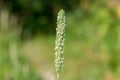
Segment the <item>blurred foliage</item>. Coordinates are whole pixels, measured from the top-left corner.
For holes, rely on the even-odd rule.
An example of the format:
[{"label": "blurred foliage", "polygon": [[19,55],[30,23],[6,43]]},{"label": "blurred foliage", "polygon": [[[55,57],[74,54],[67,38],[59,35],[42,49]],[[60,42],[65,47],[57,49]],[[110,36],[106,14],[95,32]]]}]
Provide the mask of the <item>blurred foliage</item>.
[{"label": "blurred foliage", "polygon": [[[69,2],[66,0],[61,0],[63,1],[57,0],[52,0],[54,1],[46,0],[5,0],[5,4],[7,4],[7,5],[11,10],[14,13],[20,17],[20,21],[23,25],[23,29],[22,32],[23,30],[22,38],[24,38],[24,33],[25,35],[27,31],[28,33],[26,34],[31,34],[31,36],[33,36],[37,33],[40,32],[46,34],[53,34],[54,31],[55,33],[56,19],[56,15],[57,11],[61,8],[66,8],[64,9],[69,10],[73,8],[73,10],[76,5],[77,7],[77,3],[79,3],[79,0],[73,0],[75,1],[69,0]],[[74,1],[75,5],[73,4],[72,4]]]},{"label": "blurred foliage", "polygon": [[[55,35],[56,19],[57,13],[61,8],[65,9],[66,13],[66,20],[67,26],[66,30],[65,53],[65,60],[61,75],[61,80],[119,80],[120,78],[120,40],[120,5],[119,0],[76,0],[51,0],[53,1],[47,0],[1,0],[0,3],[0,80],[54,80],[55,76],[54,59],[54,45]],[[26,41],[22,41],[21,39],[27,39]]]}]

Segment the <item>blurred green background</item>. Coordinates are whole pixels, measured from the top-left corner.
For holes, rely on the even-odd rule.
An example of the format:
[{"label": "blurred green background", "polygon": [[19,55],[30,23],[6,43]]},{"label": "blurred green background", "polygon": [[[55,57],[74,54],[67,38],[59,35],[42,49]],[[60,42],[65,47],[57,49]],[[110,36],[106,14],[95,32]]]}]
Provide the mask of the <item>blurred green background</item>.
[{"label": "blurred green background", "polygon": [[56,26],[56,22],[57,14],[60,9],[64,9],[66,13],[66,26],[67,24],[66,31],[65,50],[64,57],[65,55],[64,65],[60,76],[60,80],[120,80],[120,21],[120,0],[0,0],[0,80],[55,80],[56,75],[54,63],[54,47],[56,31],[55,32]]}]

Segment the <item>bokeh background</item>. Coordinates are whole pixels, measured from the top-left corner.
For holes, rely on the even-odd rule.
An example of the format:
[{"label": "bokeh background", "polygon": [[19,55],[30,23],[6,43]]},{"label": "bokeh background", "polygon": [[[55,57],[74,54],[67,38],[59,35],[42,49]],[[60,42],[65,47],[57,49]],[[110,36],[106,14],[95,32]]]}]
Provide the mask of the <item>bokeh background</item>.
[{"label": "bokeh background", "polygon": [[57,14],[60,9],[64,9],[66,13],[66,32],[65,49],[64,58],[65,56],[64,65],[60,76],[60,80],[120,80],[120,0],[0,0],[0,80],[55,80],[56,75],[54,63],[54,47],[56,31],[55,32],[56,26],[56,20]]}]

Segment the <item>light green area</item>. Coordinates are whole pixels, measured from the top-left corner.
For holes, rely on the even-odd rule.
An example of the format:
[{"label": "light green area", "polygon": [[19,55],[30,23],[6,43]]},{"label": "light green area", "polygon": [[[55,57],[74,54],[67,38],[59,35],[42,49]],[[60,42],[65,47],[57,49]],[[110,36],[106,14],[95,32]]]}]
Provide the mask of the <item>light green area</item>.
[{"label": "light green area", "polygon": [[[63,68],[60,76],[60,80],[113,80],[120,80],[120,31],[120,27],[119,18],[115,18],[115,16],[111,13],[110,12],[108,8],[106,8],[94,5],[94,8],[91,8],[91,12],[89,14],[81,9],[77,9],[67,13],[66,16],[66,25],[67,23],[66,32],[65,51],[64,56],[65,58]],[[0,31],[0,80],[11,80],[9,79],[16,80],[48,80],[45,78],[49,78],[51,79],[56,76],[54,64],[54,47],[55,35],[51,36],[52,35],[45,35],[40,33],[36,36],[29,40],[25,42],[21,42],[19,38],[21,37],[15,33],[11,33],[14,31],[10,31],[9,33]]]}]

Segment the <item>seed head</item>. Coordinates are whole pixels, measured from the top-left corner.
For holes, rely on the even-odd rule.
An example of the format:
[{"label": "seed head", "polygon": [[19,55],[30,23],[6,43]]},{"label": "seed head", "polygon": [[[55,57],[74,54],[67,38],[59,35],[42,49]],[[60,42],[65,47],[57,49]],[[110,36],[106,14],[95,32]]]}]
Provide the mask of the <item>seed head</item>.
[{"label": "seed head", "polygon": [[56,35],[55,48],[55,64],[57,75],[57,79],[59,79],[59,75],[61,71],[62,66],[64,58],[63,54],[64,50],[64,46],[65,34],[65,26],[66,28],[65,21],[65,14],[64,10],[61,9],[58,14],[57,18],[57,22]]}]

